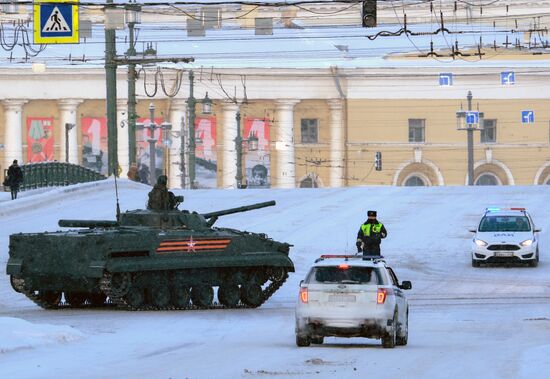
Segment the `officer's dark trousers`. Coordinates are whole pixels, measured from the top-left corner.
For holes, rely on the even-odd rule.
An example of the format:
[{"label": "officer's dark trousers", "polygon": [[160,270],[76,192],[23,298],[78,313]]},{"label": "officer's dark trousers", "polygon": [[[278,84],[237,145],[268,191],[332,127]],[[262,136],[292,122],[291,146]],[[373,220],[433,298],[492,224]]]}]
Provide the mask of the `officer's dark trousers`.
[{"label": "officer's dark trousers", "polygon": [[364,256],[373,255],[381,255],[380,245],[371,245],[369,246],[364,246],[363,249],[363,254]]}]

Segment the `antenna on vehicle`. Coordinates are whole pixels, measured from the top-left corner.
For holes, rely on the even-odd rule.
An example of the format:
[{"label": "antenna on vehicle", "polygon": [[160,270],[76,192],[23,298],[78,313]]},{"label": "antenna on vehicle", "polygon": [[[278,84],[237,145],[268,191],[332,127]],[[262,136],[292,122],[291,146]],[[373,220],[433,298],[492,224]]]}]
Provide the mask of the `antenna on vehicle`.
[{"label": "antenna on vehicle", "polygon": [[115,168],[113,172],[114,176],[115,185],[116,203],[116,220],[119,221],[120,221],[120,210],[118,194],[118,190],[117,179],[116,170]]}]

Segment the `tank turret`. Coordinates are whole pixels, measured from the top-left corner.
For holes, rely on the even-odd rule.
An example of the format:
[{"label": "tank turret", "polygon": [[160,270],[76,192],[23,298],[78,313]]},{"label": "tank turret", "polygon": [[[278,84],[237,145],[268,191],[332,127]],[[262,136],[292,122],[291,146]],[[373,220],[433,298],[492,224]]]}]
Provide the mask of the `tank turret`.
[{"label": "tank turret", "polygon": [[[232,229],[212,227],[219,217],[275,205],[274,200],[250,205],[205,213],[174,209],[165,211],[136,209],[121,213],[116,220],[59,220],[59,227],[76,229],[51,233],[31,233],[11,235],[7,273],[15,290],[24,294],[44,308],[118,305],[122,309],[173,309],[235,307],[258,307],[270,297],[284,282],[294,267],[288,256],[290,244],[272,240],[265,235]],[[213,297],[217,287],[217,302]],[[65,301],[61,303],[62,293]]]}]

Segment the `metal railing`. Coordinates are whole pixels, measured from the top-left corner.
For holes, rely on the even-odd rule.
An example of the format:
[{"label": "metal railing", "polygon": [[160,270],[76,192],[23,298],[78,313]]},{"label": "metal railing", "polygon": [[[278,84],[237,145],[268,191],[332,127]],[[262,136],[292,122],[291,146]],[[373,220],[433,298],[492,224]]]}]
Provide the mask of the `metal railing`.
[{"label": "metal railing", "polygon": [[[57,162],[42,162],[40,163],[31,163],[20,166],[23,173],[23,181],[19,187],[22,191],[36,188],[54,186],[65,186],[73,184],[103,180],[107,178],[104,175],[85,167],[69,163]],[[6,176],[7,169],[5,173]]]}]

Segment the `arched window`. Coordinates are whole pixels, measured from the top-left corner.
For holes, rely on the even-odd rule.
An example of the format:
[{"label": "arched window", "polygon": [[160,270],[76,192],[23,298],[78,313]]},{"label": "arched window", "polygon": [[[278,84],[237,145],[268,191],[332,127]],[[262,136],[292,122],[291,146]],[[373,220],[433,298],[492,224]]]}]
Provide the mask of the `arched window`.
[{"label": "arched window", "polygon": [[405,181],[404,186],[426,186],[426,184],[424,180],[421,177],[414,175],[412,176],[411,176]]},{"label": "arched window", "polygon": [[494,174],[484,173],[478,177],[475,183],[475,185],[487,186],[494,185],[498,185],[500,184],[498,179]]}]

